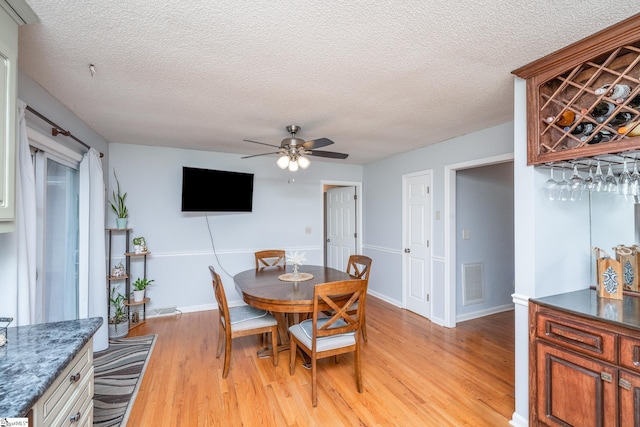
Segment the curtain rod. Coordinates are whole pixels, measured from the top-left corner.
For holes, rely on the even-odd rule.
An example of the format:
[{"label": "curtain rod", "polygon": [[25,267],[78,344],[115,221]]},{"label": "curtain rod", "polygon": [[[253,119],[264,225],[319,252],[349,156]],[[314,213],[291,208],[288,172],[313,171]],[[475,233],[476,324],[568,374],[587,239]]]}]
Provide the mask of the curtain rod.
[{"label": "curtain rod", "polygon": [[[56,136],[60,134],[71,138],[86,148],[91,150],[91,147],[73,135],[72,135],[70,131],[62,129],[61,127],[37,111],[31,107],[27,105],[26,109],[47,123],[52,126],[52,136]],[[100,158],[104,157],[103,153],[100,152]]]}]

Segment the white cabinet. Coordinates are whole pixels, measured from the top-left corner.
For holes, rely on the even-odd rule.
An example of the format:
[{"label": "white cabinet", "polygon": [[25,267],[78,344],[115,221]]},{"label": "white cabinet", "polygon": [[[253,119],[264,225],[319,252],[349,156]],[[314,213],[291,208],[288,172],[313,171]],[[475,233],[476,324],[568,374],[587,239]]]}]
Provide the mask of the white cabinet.
[{"label": "white cabinet", "polygon": [[15,196],[16,146],[16,116],[18,57],[18,28],[19,24],[34,23],[38,21],[37,17],[26,3],[22,0],[0,0],[0,232],[14,231],[15,225]]},{"label": "white cabinet", "polygon": [[93,421],[94,370],[93,365],[93,339],[91,339],[68,365],[32,408],[31,417],[33,426],[91,426]]},{"label": "white cabinet", "polygon": [[15,185],[16,107],[17,73],[18,39],[18,25],[4,9],[0,9],[0,139],[0,231],[10,231],[14,228],[15,198]]}]

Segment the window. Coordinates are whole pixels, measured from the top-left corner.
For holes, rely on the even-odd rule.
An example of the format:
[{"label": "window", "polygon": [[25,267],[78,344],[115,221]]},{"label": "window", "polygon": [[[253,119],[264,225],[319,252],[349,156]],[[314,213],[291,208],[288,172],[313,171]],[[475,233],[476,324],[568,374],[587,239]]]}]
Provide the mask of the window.
[{"label": "window", "polygon": [[79,221],[79,161],[81,157],[72,152],[71,156],[56,150],[54,146],[38,146],[33,156],[36,186],[37,230],[36,322],[51,322],[78,318],[78,294],[79,286],[78,263]]}]

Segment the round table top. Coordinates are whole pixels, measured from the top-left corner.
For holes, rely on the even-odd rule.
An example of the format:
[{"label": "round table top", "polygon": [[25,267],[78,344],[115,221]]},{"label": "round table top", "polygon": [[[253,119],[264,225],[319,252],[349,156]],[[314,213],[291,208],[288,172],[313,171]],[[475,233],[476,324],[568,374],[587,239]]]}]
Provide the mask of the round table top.
[{"label": "round table top", "polygon": [[282,281],[278,277],[283,274],[292,272],[292,266],[287,265],[286,269],[282,267],[276,267],[246,270],[233,276],[237,291],[241,294],[245,302],[254,307],[274,312],[289,313],[308,313],[313,311],[313,304],[314,286],[317,284],[336,281],[349,280],[353,278],[345,272],[328,267],[309,265],[304,265],[299,268],[300,272],[312,274],[313,278],[308,280],[297,282]]}]

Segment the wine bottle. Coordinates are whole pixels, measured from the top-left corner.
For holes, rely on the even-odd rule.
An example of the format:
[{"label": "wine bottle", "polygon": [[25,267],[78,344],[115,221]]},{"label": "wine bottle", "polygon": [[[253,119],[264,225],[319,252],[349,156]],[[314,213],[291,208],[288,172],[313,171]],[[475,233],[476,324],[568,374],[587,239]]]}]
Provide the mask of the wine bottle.
[{"label": "wine bottle", "polygon": [[580,122],[582,123],[578,123],[575,127],[570,133],[574,135],[588,135],[592,133],[595,128],[595,125],[589,122]]},{"label": "wine bottle", "polygon": [[598,123],[603,123],[609,115],[613,112],[615,108],[615,104],[608,102],[604,101],[599,103],[595,106],[591,112],[591,116],[595,118]]},{"label": "wine bottle", "polygon": [[618,131],[619,134],[627,134],[627,136],[633,137],[640,136],[640,123],[638,122],[631,122],[626,125],[619,128]]},{"label": "wine bottle", "polygon": [[637,110],[638,109],[640,108],[640,95],[638,95],[629,101],[627,105],[632,108]]},{"label": "wine bottle", "polygon": [[622,84],[617,84],[613,86],[606,84],[599,88],[594,91],[595,95],[600,95],[604,94],[614,100],[621,102],[625,100],[629,95],[631,91],[630,86]]},{"label": "wine bottle", "polygon": [[[610,141],[613,137],[614,135],[610,132],[605,130],[601,130],[601,131],[593,135],[590,140],[587,141],[588,144],[595,144],[603,142]],[[588,136],[585,136],[583,140],[583,141],[589,138]]]},{"label": "wine bottle", "polygon": [[623,126],[632,120],[634,116],[631,112],[625,111],[618,113],[613,117],[609,123],[610,126],[616,127]]},{"label": "wine bottle", "polygon": [[559,126],[566,127],[564,126],[569,126],[574,123],[575,119],[575,115],[574,111],[566,110],[560,114],[557,118],[556,123]]}]

